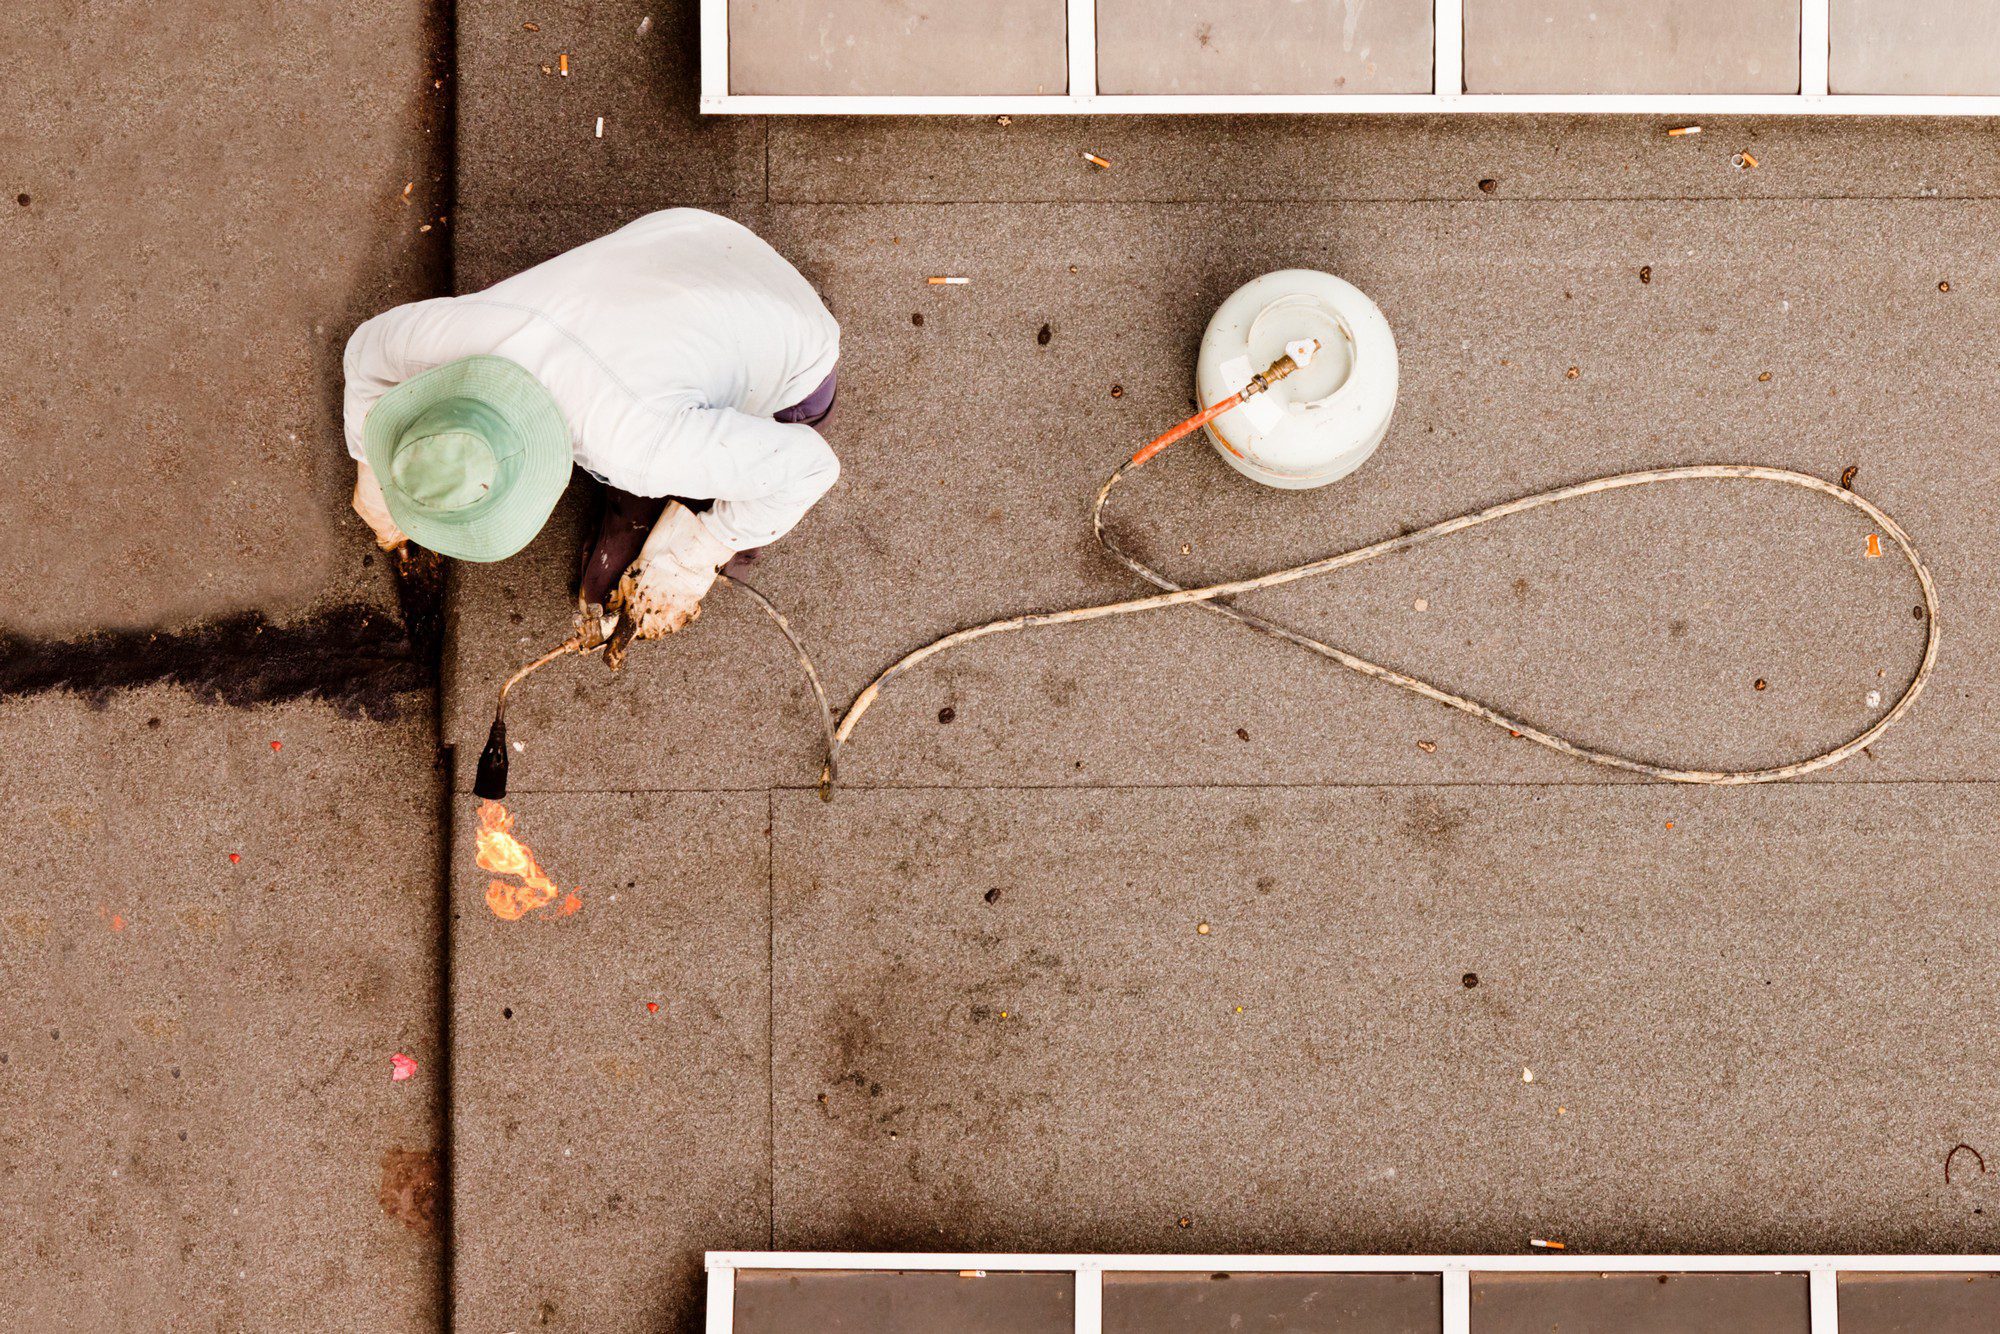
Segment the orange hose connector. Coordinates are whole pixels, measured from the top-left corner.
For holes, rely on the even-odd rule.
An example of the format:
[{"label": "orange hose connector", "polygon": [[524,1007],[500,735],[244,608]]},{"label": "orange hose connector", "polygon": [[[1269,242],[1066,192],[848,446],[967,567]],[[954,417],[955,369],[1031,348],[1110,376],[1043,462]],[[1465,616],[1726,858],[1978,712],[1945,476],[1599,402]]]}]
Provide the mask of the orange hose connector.
[{"label": "orange hose connector", "polygon": [[[1153,439],[1133,455],[1128,465],[1134,467],[1142,465],[1171,444],[1237,406],[1245,399],[1245,392],[1238,392],[1190,417]],[[1232,453],[1238,452],[1231,448]]]},{"label": "orange hose connector", "polygon": [[[1204,409],[1154,438],[1132,456],[1126,468],[1141,466],[1171,444],[1239,405],[1246,399],[1267,389],[1296,371],[1320,349],[1320,342],[1314,338],[1308,344],[1301,342],[1254,377],[1238,392]],[[1243,455],[1218,434],[1214,439],[1233,455],[1241,459]]]}]

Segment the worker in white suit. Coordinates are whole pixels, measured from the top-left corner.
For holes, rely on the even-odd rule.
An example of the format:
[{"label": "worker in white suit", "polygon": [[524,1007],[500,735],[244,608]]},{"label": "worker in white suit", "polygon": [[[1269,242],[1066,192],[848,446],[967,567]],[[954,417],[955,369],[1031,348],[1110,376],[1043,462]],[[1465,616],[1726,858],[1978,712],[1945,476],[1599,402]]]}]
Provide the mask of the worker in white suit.
[{"label": "worker in white suit", "polygon": [[353,505],[387,552],[407,554],[411,544],[459,559],[494,562],[518,552],[541,530],[578,465],[604,485],[600,517],[585,534],[578,628],[599,638],[622,612],[645,639],[676,631],[694,618],[720,567],[785,535],[836,482],[840,465],[818,430],[834,400],[839,328],[808,281],[765,241],[732,220],[695,209],[657,212],[478,293],[401,305],[361,324],[345,348],[346,447],[358,466]]}]

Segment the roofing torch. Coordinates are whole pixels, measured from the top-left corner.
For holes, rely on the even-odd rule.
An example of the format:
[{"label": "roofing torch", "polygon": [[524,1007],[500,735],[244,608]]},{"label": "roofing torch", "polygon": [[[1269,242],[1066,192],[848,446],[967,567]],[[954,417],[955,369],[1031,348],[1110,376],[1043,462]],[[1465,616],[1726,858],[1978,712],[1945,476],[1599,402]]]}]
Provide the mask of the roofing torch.
[{"label": "roofing torch", "polygon": [[[494,801],[505,799],[510,755],[505,717],[506,702],[511,689],[534,671],[562,657],[603,650],[605,664],[614,672],[621,667],[638,631],[638,619],[623,608],[609,633],[602,632],[601,621],[578,632],[559,646],[523,666],[504,682],[498,695],[493,723],[478,762],[473,790],[475,796]],[[716,584],[732,585],[746,594],[776,623],[793,650],[816,699],[826,743],[832,745],[833,723],[830,706],[815,665],[780,610],[755,588],[717,572]]]},{"label": "roofing torch", "polygon": [[603,632],[599,621],[573,635],[559,646],[523,666],[504,682],[498,694],[494,718],[486,744],[479,757],[473,790],[477,797],[496,801],[505,798],[508,780],[509,753],[505,714],[507,698],[512,688],[530,674],[561,657],[603,649],[606,666],[615,672],[620,668],[637,631],[638,621],[622,609],[609,635]]}]

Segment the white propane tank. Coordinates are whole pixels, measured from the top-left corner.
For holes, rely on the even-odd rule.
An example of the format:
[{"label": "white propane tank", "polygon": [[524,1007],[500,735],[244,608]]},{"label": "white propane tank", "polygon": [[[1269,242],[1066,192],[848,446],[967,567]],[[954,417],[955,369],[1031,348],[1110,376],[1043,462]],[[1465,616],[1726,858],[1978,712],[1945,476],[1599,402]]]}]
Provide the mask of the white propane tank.
[{"label": "white propane tank", "polygon": [[1373,453],[1387,431],[1398,394],[1398,361],[1393,335],[1379,308],[1352,284],[1324,272],[1291,268],[1254,279],[1225,299],[1206,328],[1197,359],[1197,397],[1204,408],[1240,390],[1254,375],[1285,354],[1288,344],[1315,338],[1321,347],[1306,366],[1212,421],[1207,428],[1211,442],[1230,465],[1253,480],[1278,488],[1303,489],[1325,485],[1350,474]]}]

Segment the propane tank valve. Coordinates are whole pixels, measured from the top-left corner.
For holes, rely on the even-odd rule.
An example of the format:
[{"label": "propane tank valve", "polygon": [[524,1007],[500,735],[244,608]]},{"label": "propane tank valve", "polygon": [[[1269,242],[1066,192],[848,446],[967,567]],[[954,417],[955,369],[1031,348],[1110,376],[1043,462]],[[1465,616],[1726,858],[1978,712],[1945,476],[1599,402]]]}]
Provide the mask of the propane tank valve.
[{"label": "propane tank valve", "polygon": [[1286,353],[1264,370],[1252,376],[1240,392],[1246,398],[1265,392],[1271,386],[1308,365],[1320,346],[1318,339],[1305,339],[1286,344]]}]

